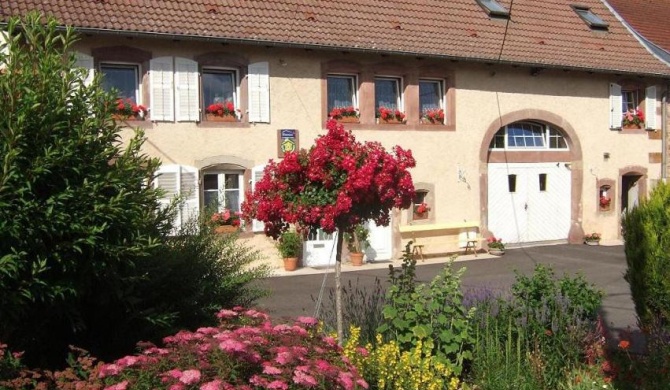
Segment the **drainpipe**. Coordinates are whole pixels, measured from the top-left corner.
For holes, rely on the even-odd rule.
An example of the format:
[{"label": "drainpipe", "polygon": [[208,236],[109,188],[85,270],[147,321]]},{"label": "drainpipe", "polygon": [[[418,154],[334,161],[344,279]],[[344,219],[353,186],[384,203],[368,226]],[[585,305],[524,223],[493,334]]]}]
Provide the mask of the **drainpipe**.
[{"label": "drainpipe", "polygon": [[667,103],[668,87],[662,94],[662,120],[661,124],[662,136],[662,160],[661,175],[661,179],[664,183],[667,182],[667,157],[668,152],[667,139]]}]

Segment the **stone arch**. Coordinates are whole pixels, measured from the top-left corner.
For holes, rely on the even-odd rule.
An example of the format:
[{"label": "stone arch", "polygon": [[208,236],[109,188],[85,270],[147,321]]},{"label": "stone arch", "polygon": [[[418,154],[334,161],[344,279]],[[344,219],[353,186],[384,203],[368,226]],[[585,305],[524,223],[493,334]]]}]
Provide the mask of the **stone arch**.
[{"label": "stone arch", "polygon": [[[549,111],[536,109],[524,109],[505,114],[490,123],[483,137],[480,147],[480,219],[484,234],[489,234],[488,229],[488,166],[492,153],[488,148],[494,136],[500,128],[515,122],[524,121],[536,121],[549,125],[563,133],[569,148],[569,152],[558,153],[550,151],[538,152],[542,154],[549,154],[556,153],[556,157],[560,157],[571,170],[571,195],[570,228],[567,240],[571,243],[581,243],[583,239],[582,217],[583,209],[582,195],[583,185],[583,166],[582,147],[574,127],[562,117]],[[508,157],[506,152],[498,152],[504,154],[504,159]]]}]

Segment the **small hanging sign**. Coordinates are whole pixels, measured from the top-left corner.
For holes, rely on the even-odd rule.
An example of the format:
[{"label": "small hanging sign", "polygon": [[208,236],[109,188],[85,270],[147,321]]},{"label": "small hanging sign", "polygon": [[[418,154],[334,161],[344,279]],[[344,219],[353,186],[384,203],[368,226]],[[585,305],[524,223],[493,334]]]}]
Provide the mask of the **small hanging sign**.
[{"label": "small hanging sign", "polygon": [[278,157],[283,158],[285,153],[287,152],[298,151],[299,145],[298,130],[294,129],[279,129],[278,132]]}]

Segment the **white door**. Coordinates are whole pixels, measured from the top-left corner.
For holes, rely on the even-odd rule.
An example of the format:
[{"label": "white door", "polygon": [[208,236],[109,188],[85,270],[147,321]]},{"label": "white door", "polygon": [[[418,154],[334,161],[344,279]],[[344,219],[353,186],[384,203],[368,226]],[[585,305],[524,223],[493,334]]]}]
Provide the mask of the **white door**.
[{"label": "white door", "polygon": [[369,239],[370,245],[365,249],[366,261],[377,261],[390,260],[392,256],[392,231],[390,226],[377,226],[374,221],[370,221],[366,224],[370,232]]},{"label": "white door", "polygon": [[333,265],[335,264],[336,252],[335,244],[336,245],[337,233],[329,234],[320,229],[311,231],[306,240],[303,249],[303,265],[307,267],[323,267]]},{"label": "white door", "polygon": [[489,164],[488,212],[489,230],[498,238],[510,243],[558,240],[567,239],[570,227],[571,193],[571,177],[569,169],[562,163],[525,163]]}]

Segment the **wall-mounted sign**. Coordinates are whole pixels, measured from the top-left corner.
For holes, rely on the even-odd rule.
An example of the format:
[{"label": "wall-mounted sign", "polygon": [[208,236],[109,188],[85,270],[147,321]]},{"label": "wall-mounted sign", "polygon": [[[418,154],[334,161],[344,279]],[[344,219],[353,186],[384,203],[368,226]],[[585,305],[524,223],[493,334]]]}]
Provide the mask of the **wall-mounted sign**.
[{"label": "wall-mounted sign", "polygon": [[279,129],[278,132],[278,157],[282,158],[284,157],[284,153],[288,152],[297,151],[299,147],[298,130],[294,129]]}]

